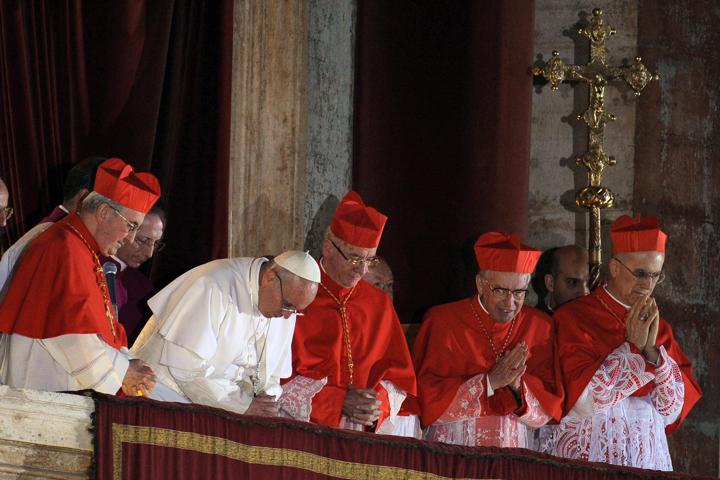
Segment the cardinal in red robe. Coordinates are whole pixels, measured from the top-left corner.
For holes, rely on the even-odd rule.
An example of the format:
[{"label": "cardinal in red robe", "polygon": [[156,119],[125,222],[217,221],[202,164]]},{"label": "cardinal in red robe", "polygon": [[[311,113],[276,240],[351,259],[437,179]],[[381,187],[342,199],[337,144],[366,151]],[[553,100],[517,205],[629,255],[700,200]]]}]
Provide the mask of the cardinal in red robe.
[{"label": "cardinal in red robe", "polygon": [[321,284],[316,298],[296,325],[293,341],[293,376],[283,387],[284,392],[280,402],[282,412],[291,417],[330,426],[409,436],[419,435],[417,418],[401,408],[405,400],[416,396],[416,381],[411,359],[403,331],[389,296],[362,279],[371,264],[377,262],[376,253],[387,217],[365,204],[356,192],[349,192],[339,204],[323,242],[321,264]]},{"label": "cardinal in red robe", "polygon": [[476,277],[477,294],[462,300],[432,308],[426,315],[413,348],[413,358],[416,366],[423,427],[428,440],[471,446],[530,447],[533,443],[533,430],[552,420],[560,420],[563,396],[554,341],[555,325],[551,317],[537,309],[523,305],[530,278],[541,252],[521,244],[517,236],[491,232],[480,236],[475,245],[475,250],[479,271]]},{"label": "cardinal in red robe", "polygon": [[125,394],[147,394],[154,386],[154,375],[144,363],[128,357],[126,333],[118,321],[98,255],[113,255],[125,240],[132,241],[146,213],[160,195],[159,181],[150,173],[137,173],[121,159],[111,158],[101,164],[97,172],[93,191],[86,197],[77,213],[71,213],[35,238],[27,247],[13,277],[5,298],[0,306],[0,351],[2,383],[15,387],[55,391],[91,389],[106,393],[115,393],[122,389]]},{"label": "cardinal in red robe", "polygon": [[621,216],[612,225],[613,256],[608,265],[609,280],[589,295],[573,301],[559,308],[554,315],[558,326],[558,342],[563,381],[566,391],[566,415],[555,429],[551,453],[560,456],[658,470],[673,470],[666,435],[678,427],[702,394],[692,373],[690,364],[674,337],[669,323],[660,316],[658,306],[652,294],[657,284],[663,281],[666,237],[655,217],[635,218]]}]

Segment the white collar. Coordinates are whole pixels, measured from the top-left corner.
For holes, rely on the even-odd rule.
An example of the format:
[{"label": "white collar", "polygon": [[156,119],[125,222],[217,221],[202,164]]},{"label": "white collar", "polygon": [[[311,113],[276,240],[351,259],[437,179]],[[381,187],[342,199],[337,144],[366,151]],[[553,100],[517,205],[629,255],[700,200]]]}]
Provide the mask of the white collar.
[{"label": "white collar", "polygon": [[482,309],[485,313],[489,315],[489,312],[484,305],[483,306],[482,300],[479,293],[477,295],[478,301]]},{"label": "white collar", "polygon": [[70,214],[71,212],[65,207],[61,204],[62,205],[58,205],[58,208],[65,212],[65,213]]},{"label": "white collar", "polygon": [[624,303],[618,299],[608,290],[607,285],[602,286],[606,292],[614,301],[623,306],[626,310],[630,310],[631,306]]}]

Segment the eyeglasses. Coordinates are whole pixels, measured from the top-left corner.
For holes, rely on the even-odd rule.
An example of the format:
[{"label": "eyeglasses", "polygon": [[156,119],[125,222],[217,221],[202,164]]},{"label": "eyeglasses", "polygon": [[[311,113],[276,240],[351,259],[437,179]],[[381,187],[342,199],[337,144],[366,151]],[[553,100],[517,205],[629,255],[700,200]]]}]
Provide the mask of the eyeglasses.
[{"label": "eyeglasses", "polygon": [[373,257],[363,258],[356,256],[347,256],[331,239],[330,242],[345,260],[354,266],[358,266],[364,264],[370,267],[376,265],[379,261],[378,257]]},{"label": "eyeglasses", "polygon": [[140,225],[136,222],[131,221],[121,214],[119,210],[113,207],[111,207],[114,212],[122,219],[126,222],[129,233],[137,232],[140,228]]},{"label": "eyeglasses", "polygon": [[644,280],[648,279],[653,282],[659,284],[663,282],[665,278],[665,274],[661,271],[657,272],[647,272],[642,269],[632,270],[616,257],[613,257],[613,260],[617,261],[621,265],[634,277],[636,281]]},{"label": "eyeglasses", "polygon": [[304,313],[298,311],[297,308],[285,300],[283,289],[282,280],[281,276],[276,272],[275,273],[279,281],[281,296],[281,311],[289,313],[292,315],[300,316],[304,316]]},{"label": "eyeglasses", "polygon": [[2,207],[4,208],[0,208],[0,214],[4,215],[5,219],[6,220],[7,220],[13,216],[14,211],[12,207]]},{"label": "eyeglasses", "polygon": [[159,241],[160,240],[154,241],[149,238],[136,236],[134,241],[138,246],[152,249],[155,252],[160,252],[166,246],[165,242]]},{"label": "eyeglasses", "polygon": [[503,287],[495,286],[490,286],[490,289],[494,297],[498,299],[505,299],[511,295],[512,295],[514,299],[519,301],[523,300],[528,292],[528,289],[508,289]]}]

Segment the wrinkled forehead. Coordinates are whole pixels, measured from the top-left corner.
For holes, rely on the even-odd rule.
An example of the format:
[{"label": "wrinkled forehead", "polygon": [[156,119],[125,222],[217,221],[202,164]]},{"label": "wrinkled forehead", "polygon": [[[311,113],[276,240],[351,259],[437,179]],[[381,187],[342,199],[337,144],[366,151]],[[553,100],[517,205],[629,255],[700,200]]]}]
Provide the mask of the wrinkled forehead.
[{"label": "wrinkled forehead", "polygon": [[645,251],[643,252],[625,252],[616,254],[616,257],[631,269],[642,269],[648,271],[657,271],[661,270],[664,263],[665,254],[658,251]]},{"label": "wrinkled forehead", "polygon": [[523,289],[528,286],[530,279],[530,274],[510,272],[502,272],[487,270],[483,271],[483,277],[487,280],[490,285],[497,287],[505,288],[513,290],[516,289]]}]

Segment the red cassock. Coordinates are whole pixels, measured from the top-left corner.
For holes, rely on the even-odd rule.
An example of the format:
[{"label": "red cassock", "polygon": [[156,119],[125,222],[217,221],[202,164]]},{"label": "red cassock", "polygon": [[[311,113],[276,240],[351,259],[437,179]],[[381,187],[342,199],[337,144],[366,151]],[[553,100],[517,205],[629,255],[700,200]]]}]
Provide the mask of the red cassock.
[{"label": "red cassock", "polygon": [[[558,342],[563,381],[566,391],[566,399],[565,412],[570,411],[598,369],[609,354],[626,341],[626,330],[624,321],[627,314],[626,309],[611,298],[603,287],[599,287],[589,295],[578,299],[562,306],[554,314],[558,327]],[[669,323],[661,318],[658,331],[657,346],[662,345],[678,365],[682,373],[685,388],[682,412],[677,420],[666,427],[666,433],[672,432],[685,418],[702,393],[698,384],[692,373],[691,365],[676,341]],[[650,383],[631,394],[640,397],[648,395],[655,384]],[[634,345],[630,345],[631,351],[638,354],[642,354]],[[646,364],[646,370],[652,371],[652,367]]]},{"label": "red cassock", "polygon": [[[353,387],[358,388],[369,388],[384,392],[380,382],[385,379],[407,393],[409,399],[416,394],[416,381],[411,359],[403,331],[389,296],[362,280],[357,285],[346,305],[353,365]],[[300,375],[317,380],[327,377],[327,385],[312,398],[311,422],[337,427],[340,423],[342,405],[350,383],[347,352],[339,307],[333,298],[321,287],[314,301],[297,321],[292,345],[293,359],[293,376]],[[339,299],[344,298],[351,290],[339,286],[322,270],[322,284]],[[383,410],[388,408],[384,401]]]},{"label": "red cassock", "polygon": [[[413,357],[417,372],[419,397],[423,428],[433,424],[449,407],[461,385],[476,375],[489,373],[496,362],[495,354],[480,322],[492,337],[496,349],[500,349],[511,327],[511,322],[503,323],[495,322],[480,306],[477,295],[468,299],[437,306],[427,312],[413,348]],[[522,340],[526,343],[530,351],[527,363],[527,370],[521,379],[537,399],[545,412],[556,420],[560,420],[563,395],[554,344],[555,328],[553,319],[539,310],[524,306],[516,317],[512,332],[508,340],[506,352]],[[502,416],[513,413],[520,414],[516,401],[509,387],[498,388],[489,399],[485,393],[480,400],[484,411],[489,415]]]},{"label": "red cassock", "polygon": [[109,297],[106,285],[98,286],[98,279],[104,282],[104,274],[96,272],[99,265],[90,250],[81,239],[81,234],[96,254],[99,255],[99,247],[90,233],[76,214],[71,214],[53,225],[31,242],[24,252],[13,276],[6,296],[0,307],[0,333],[17,334],[36,339],[51,338],[66,334],[97,334],[108,344],[117,349],[127,345],[126,333],[113,316],[112,325],[106,314],[106,304],[103,293]]}]

